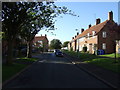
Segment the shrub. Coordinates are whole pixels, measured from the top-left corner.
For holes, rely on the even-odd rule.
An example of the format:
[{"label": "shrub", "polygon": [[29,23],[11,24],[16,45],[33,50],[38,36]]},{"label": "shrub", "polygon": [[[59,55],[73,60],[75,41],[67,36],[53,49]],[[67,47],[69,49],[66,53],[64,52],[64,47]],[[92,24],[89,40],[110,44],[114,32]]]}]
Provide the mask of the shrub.
[{"label": "shrub", "polygon": [[87,52],[87,47],[83,47],[83,51],[82,49],[83,52]]}]

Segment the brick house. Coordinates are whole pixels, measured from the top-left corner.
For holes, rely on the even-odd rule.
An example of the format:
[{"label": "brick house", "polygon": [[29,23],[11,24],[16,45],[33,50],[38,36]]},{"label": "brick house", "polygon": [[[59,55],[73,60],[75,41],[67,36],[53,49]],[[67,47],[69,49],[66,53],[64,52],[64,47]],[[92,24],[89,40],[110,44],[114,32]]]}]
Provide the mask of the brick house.
[{"label": "brick house", "polygon": [[120,53],[120,40],[116,40],[116,53]]},{"label": "brick house", "polygon": [[43,51],[48,51],[48,42],[49,42],[47,38],[47,37],[46,33],[45,36],[40,35],[42,36],[35,36],[34,40],[33,41],[33,47],[43,47]]},{"label": "brick house", "polygon": [[115,44],[116,46],[115,41],[117,40],[115,39],[120,40],[120,31],[118,27],[117,23],[114,22],[113,17],[113,13],[112,11],[108,13],[108,19],[105,21],[101,23],[101,22],[100,18],[96,19],[96,25],[93,25],[92,27],[91,23],[88,27],[88,29],[84,30],[85,29],[81,29],[81,34],[77,33],[78,34],[74,37],[72,37],[72,39],[70,43],[68,45],[69,51],[71,47],[73,50],[74,51],[82,51],[83,47],[87,47],[87,50],[88,52],[93,54],[93,52],[94,54],[96,50],[101,49],[105,51],[105,53],[109,53],[107,54],[115,52],[115,46],[116,48]]}]

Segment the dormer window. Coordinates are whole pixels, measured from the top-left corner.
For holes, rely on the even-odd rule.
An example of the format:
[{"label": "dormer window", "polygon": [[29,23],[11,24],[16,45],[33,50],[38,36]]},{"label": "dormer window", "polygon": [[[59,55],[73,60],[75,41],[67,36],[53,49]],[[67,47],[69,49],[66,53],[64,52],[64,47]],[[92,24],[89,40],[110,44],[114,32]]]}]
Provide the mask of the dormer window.
[{"label": "dormer window", "polygon": [[105,38],[106,38],[106,32],[104,32],[106,31],[102,32],[102,37]]},{"label": "dormer window", "polygon": [[96,31],[92,31],[93,37],[96,33]]},{"label": "dormer window", "polygon": [[87,35],[89,38],[90,34],[90,33],[88,33]]}]

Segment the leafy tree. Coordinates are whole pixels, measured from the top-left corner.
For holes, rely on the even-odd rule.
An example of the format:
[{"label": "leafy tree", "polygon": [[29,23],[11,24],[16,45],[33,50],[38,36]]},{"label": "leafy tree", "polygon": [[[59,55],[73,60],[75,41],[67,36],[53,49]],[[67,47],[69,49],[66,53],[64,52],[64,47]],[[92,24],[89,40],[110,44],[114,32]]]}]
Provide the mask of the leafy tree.
[{"label": "leafy tree", "polygon": [[50,30],[54,30],[54,22],[55,24],[54,18],[60,15],[61,14],[67,14],[68,10],[66,7],[58,7],[54,4],[52,3],[54,2],[51,2],[47,3],[49,2],[43,3],[41,1],[40,5],[37,6],[37,10],[41,11],[39,12],[35,10],[33,8],[29,14],[28,12],[28,16],[31,17],[36,17],[36,19],[34,19],[34,21],[29,22],[29,19],[28,22],[29,23],[24,24],[21,35],[24,37],[27,42],[27,48],[28,46],[27,51],[27,57],[31,58],[29,57],[33,56],[31,54],[31,48],[32,44],[31,46],[32,43],[31,43],[34,38],[34,37],[41,29],[45,29],[46,27],[47,31]]},{"label": "leafy tree", "polygon": [[62,45],[61,41],[57,39],[53,39],[50,43],[50,47],[53,49],[61,49],[61,45]]},{"label": "leafy tree", "polygon": [[28,10],[29,8],[33,8],[35,5],[35,3],[29,3],[13,2],[3,2],[2,5],[2,29],[5,35],[5,39],[7,40],[8,44],[8,51],[7,64],[12,64],[13,52],[12,53],[13,49],[13,44],[15,39],[18,35],[20,30],[21,30],[21,26],[24,25],[24,24],[28,18],[27,15]]},{"label": "leafy tree", "polygon": [[62,46],[63,47],[68,47],[68,45],[69,41],[65,41]]},{"label": "leafy tree", "polygon": [[[61,14],[70,14],[74,16],[76,15],[72,14],[70,10],[69,10],[65,7],[58,7],[52,2],[20,2],[3,2],[2,5],[2,29],[5,35],[5,39],[7,40],[8,44],[8,55],[7,62],[8,64],[12,64],[13,52],[12,53],[13,45],[14,41],[17,36],[21,35],[21,38],[27,38],[26,40],[29,42],[34,38],[35,34],[43,28],[49,28],[48,30],[54,29],[54,23],[55,23],[53,19]],[[36,23],[37,21],[37,25]],[[30,49],[29,51],[31,51]],[[30,44],[29,45],[30,47]]]}]

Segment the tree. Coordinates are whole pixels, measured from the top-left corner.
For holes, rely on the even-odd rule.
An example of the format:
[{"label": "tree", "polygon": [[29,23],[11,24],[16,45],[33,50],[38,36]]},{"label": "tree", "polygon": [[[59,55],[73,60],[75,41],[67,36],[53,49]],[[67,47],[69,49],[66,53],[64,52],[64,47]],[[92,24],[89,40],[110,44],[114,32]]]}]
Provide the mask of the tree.
[{"label": "tree", "polygon": [[28,18],[27,15],[28,11],[29,13],[28,9],[31,8],[33,8],[35,5],[35,3],[30,3],[14,2],[3,2],[2,5],[2,29],[5,35],[5,39],[7,40],[8,44],[8,52],[7,56],[8,54],[7,60],[7,64],[12,64],[13,52],[13,44],[15,39],[18,35],[20,30],[21,30],[21,26],[24,25],[24,24]]},{"label": "tree", "polygon": [[63,47],[68,47],[68,45],[69,41],[65,41],[62,46]]},{"label": "tree", "polygon": [[50,47],[53,49],[61,49],[61,45],[62,45],[61,41],[57,39],[53,39],[50,43]]},{"label": "tree", "polygon": [[41,29],[46,28],[49,30],[54,30],[54,25],[55,21],[53,19],[58,16],[60,16],[58,15],[64,13],[64,14],[68,12],[67,8],[63,7],[63,9],[61,6],[61,8],[54,5],[53,3],[49,2],[49,3],[47,2],[43,4],[42,1],[39,6],[39,7],[36,8],[41,12],[39,12],[37,11],[32,9],[30,13],[28,13],[28,16],[31,17],[36,17],[36,19],[34,19],[34,21],[29,22],[29,18],[28,21],[28,23],[24,24],[22,30],[21,36],[23,36],[23,37],[27,42],[27,57],[31,58],[29,57],[33,56],[31,54],[31,43],[34,38],[34,37]]},{"label": "tree", "polygon": [[[5,37],[8,43],[8,56],[7,63],[10,64],[12,63],[13,54],[12,49],[13,49],[13,45],[15,38],[19,35],[21,35],[21,38],[28,38],[26,39],[30,44],[30,42],[38,32],[39,31],[43,28],[47,28],[49,30],[54,29],[54,18],[60,15],[61,14],[70,14],[74,16],[74,14],[72,14],[70,10],[69,10],[65,7],[58,7],[52,2],[20,2],[3,2],[2,7],[2,29],[4,33],[5,31]],[[37,19],[39,23],[35,24],[36,22]],[[29,54],[30,52],[32,50],[29,50],[28,53]],[[30,46],[30,45],[31,44],[27,45]],[[29,56],[31,55],[27,55]]]}]

